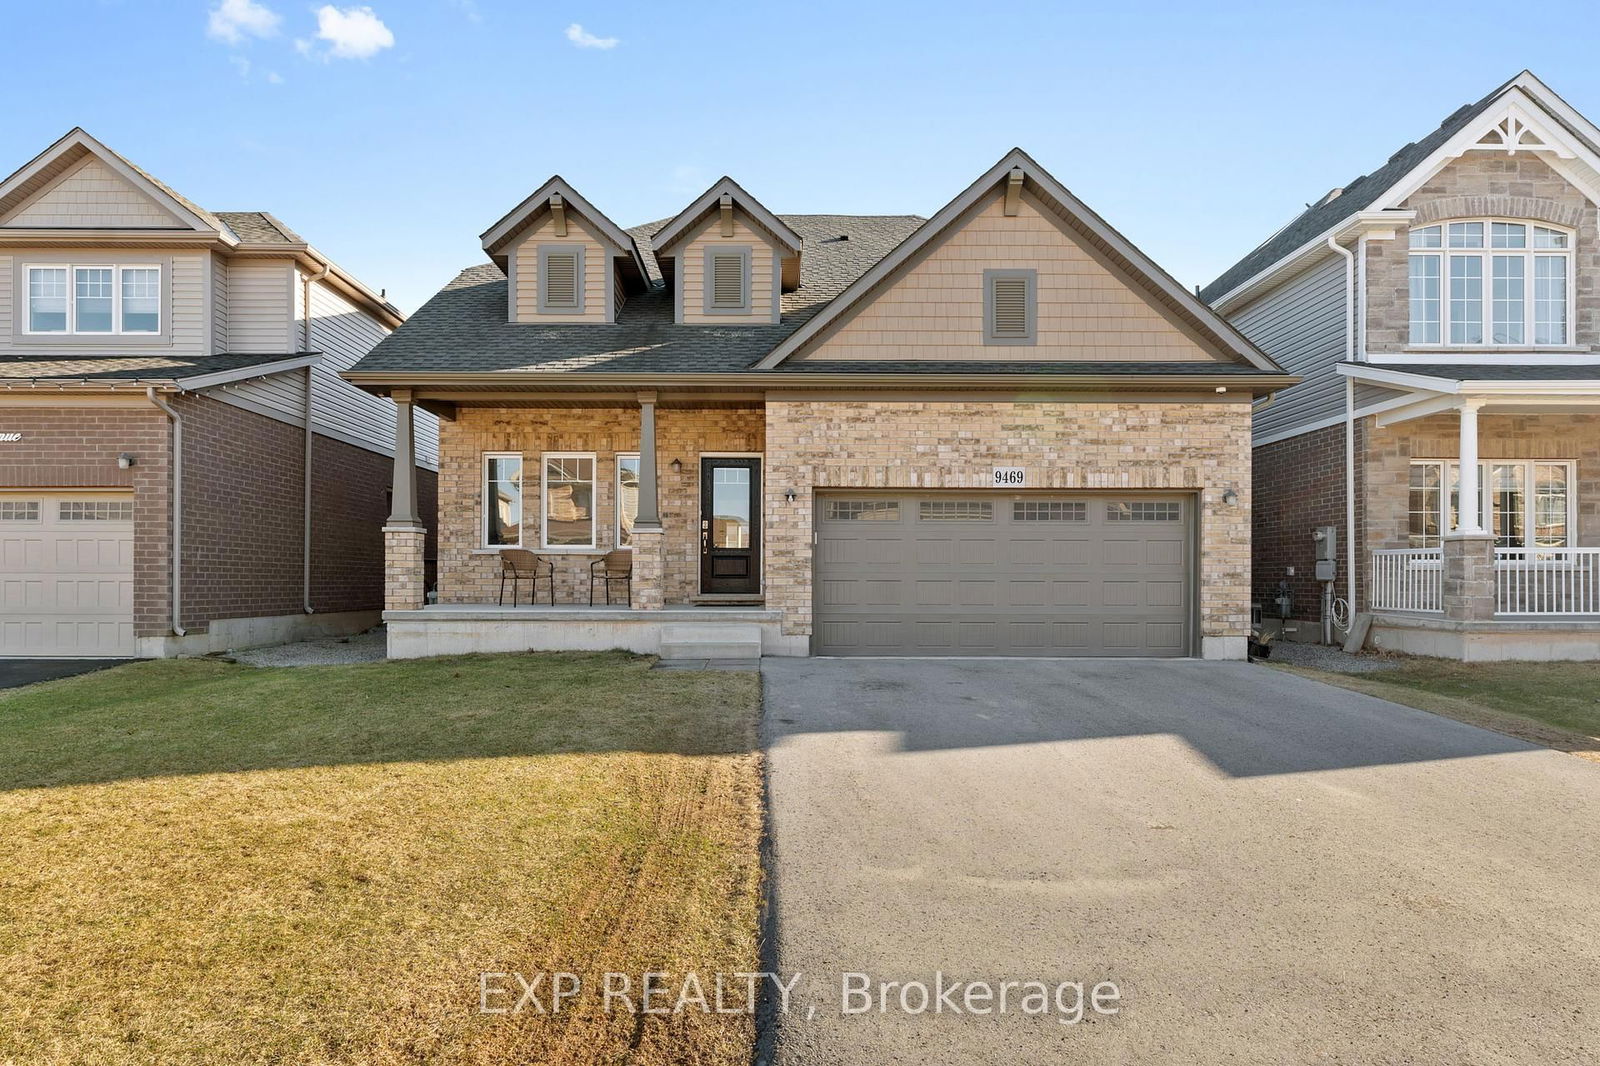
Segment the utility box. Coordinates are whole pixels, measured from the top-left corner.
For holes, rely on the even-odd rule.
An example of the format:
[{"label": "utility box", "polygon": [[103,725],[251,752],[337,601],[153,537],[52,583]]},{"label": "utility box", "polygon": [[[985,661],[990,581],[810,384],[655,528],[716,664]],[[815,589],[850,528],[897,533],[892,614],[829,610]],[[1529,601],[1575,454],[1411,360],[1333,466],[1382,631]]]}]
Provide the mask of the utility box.
[{"label": "utility box", "polygon": [[[1337,559],[1338,539],[1337,526],[1330,525],[1317,527],[1312,535],[1316,546],[1316,553],[1315,557],[1319,564],[1324,561],[1333,561]],[[1322,580],[1332,580],[1322,576],[1322,568],[1320,564],[1317,568],[1317,579]]]},{"label": "utility box", "polygon": [[1322,582],[1329,582],[1337,580],[1337,562],[1332,559],[1318,559],[1315,563],[1315,580]]}]

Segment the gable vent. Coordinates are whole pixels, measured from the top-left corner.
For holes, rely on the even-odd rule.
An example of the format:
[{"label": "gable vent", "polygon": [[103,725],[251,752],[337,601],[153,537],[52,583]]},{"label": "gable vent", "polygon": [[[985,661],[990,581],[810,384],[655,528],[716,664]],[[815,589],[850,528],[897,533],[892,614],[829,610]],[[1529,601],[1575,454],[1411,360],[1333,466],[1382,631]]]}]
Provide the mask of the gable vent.
[{"label": "gable vent", "polygon": [[551,308],[578,308],[578,257],[574,253],[566,252],[558,253],[552,252],[545,259],[545,306]]},{"label": "gable vent", "polygon": [[992,325],[993,335],[998,338],[1024,338],[1029,335],[1028,320],[1028,280],[1023,276],[1003,276],[992,279],[993,291],[993,316]]},{"label": "gable vent", "polygon": [[711,272],[712,306],[719,308],[743,308],[746,303],[744,288],[744,259],[742,255],[713,254]]}]

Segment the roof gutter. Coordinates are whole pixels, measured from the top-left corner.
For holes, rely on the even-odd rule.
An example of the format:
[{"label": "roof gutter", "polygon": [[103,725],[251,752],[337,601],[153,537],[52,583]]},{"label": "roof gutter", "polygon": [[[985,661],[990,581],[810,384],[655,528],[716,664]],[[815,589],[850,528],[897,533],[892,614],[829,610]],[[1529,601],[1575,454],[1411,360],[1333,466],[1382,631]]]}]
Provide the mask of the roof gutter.
[{"label": "roof gutter", "polygon": [[172,436],[171,495],[170,628],[177,637],[185,637],[186,631],[181,623],[182,596],[183,462],[183,423],[181,415],[158,395],[155,387],[147,387],[146,395],[150,402],[166,415],[170,423]]}]

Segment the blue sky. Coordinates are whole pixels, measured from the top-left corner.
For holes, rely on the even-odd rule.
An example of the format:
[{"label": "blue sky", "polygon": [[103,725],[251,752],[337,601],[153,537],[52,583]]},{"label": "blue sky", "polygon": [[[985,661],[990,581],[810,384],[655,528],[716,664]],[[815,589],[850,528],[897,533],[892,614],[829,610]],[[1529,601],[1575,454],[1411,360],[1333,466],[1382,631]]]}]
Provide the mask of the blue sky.
[{"label": "blue sky", "polygon": [[334,0],[64,0],[6,6],[8,80],[29,90],[0,126],[0,172],[15,168],[77,124],[211,210],[270,210],[408,312],[481,253],[476,236],[556,171],[623,226],[670,216],[725,172],[777,212],[932,213],[1013,145],[1020,145],[1188,286],[1209,280],[1314,198],[1363,172],[1526,66],[1582,111],[1600,118],[1600,67],[1592,57],[1600,19],[1593,4],[1546,0],[1536,22],[1562,31],[1545,35],[1502,3],[1040,3],[902,2],[568,3],[503,0]]}]

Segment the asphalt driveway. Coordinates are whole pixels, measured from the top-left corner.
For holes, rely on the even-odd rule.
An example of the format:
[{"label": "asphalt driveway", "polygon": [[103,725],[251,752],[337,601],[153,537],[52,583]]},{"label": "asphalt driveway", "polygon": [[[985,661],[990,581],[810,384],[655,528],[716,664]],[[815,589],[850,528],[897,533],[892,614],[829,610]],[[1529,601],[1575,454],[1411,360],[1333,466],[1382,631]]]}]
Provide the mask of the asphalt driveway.
[{"label": "asphalt driveway", "polygon": [[[762,1053],[784,1064],[983,1063],[1587,1063],[1600,1061],[1600,765],[1271,669],[1232,662],[766,659],[763,664],[773,829],[774,965],[800,978]],[[1089,991],[1111,981],[1122,998],[1074,1025],[1074,983]],[[1006,1013],[991,999],[962,1000],[974,981],[992,991],[1014,980]],[[1045,983],[1051,1006],[1021,999],[1029,979]]]},{"label": "asphalt driveway", "polygon": [[0,689],[17,687],[95,671],[133,661],[129,659],[0,658]]}]

